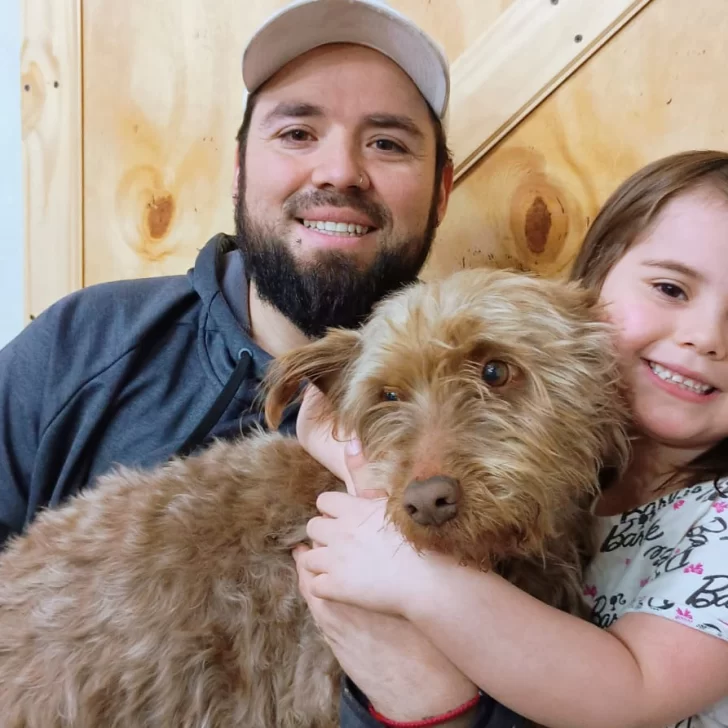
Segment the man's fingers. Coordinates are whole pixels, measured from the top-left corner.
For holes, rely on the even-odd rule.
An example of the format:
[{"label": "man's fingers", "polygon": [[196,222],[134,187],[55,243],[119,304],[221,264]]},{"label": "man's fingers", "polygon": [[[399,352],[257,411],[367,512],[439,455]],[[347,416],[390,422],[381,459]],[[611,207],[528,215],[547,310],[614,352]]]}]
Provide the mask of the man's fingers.
[{"label": "man's fingers", "polygon": [[297,417],[296,426],[297,439],[304,449],[316,460],[343,481],[347,474],[344,456],[344,446],[334,435],[330,406],[324,394],[313,385],[308,385],[305,391],[302,403]]},{"label": "man's fingers", "polygon": [[329,587],[329,579],[327,573],[319,573],[311,580],[310,587],[310,592],[313,597],[319,599],[328,600],[332,597],[332,593]]},{"label": "man's fingers", "polygon": [[296,425],[296,434],[299,441],[306,443],[311,435],[319,430],[326,432],[331,430],[331,422],[326,421],[325,415],[327,410],[326,405],[326,399],[323,393],[313,384],[309,384],[305,390],[297,418]]},{"label": "man's fingers", "polygon": [[329,545],[332,539],[335,539],[342,531],[341,522],[337,519],[324,515],[314,517],[307,522],[306,529],[306,533],[313,543],[314,547],[325,546]]},{"label": "man's fingers", "polygon": [[355,502],[350,494],[336,491],[327,491],[322,493],[317,497],[316,506],[319,511],[324,515],[336,518],[341,516],[348,512],[349,508],[353,506]]},{"label": "man's fingers", "polygon": [[351,495],[361,495],[363,491],[370,490],[377,490],[381,489],[381,484],[376,483],[373,475],[368,467],[368,462],[362,453],[361,443],[358,439],[354,438],[347,441],[344,454],[346,467],[348,472],[348,478],[345,479],[347,490]]},{"label": "man's fingers", "polygon": [[300,545],[293,549],[293,557],[296,564],[299,591],[308,604],[310,602],[311,596],[310,587],[310,583],[313,578],[313,574],[311,574],[305,566],[305,558],[307,554],[311,549],[305,545]]},{"label": "man's fingers", "polygon": [[304,553],[301,553],[297,558],[297,568],[306,570],[310,574],[315,575],[327,572],[329,567],[329,555],[328,550],[324,547],[314,549],[310,549]]},{"label": "man's fingers", "polygon": [[361,498],[373,500],[380,499],[386,499],[388,496],[386,490],[371,488],[373,489],[364,489],[358,492],[358,496]]}]

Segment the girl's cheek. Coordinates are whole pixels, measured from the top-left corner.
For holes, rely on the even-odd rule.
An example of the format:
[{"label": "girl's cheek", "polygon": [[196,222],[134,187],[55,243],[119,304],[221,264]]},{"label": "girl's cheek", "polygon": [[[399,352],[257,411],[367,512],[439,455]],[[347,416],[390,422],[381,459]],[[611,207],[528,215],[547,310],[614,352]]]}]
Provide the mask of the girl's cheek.
[{"label": "girl's cheek", "polygon": [[646,311],[638,307],[623,309],[613,314],[611,319],[616,331],[618,350],[633,352],[648,345],[654,337],[651,334],[651,330],[654,326],[654,322]]}]

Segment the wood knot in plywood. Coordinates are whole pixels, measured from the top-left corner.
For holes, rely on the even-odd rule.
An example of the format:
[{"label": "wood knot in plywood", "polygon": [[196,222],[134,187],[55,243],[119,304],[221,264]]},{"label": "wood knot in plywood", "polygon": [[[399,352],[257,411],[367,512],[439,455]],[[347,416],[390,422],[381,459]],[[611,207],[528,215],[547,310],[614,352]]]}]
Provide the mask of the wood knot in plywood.
[{"label": "wood knot in plywood", "polygon": [[176,185],[170,181],[159,167],[149,164],[132,166],[124,172],[116,191],[115,202],[115,215],[121,238],[146,263],[156,263],[162,261],[174,252],[179,243],[179,238],[174,229],[181,224],[179,218],[183,208]]},{"label": "wood knot in plywood", "polygon": [[574,204],[567,191],[557,179],[549,176],[531,160],[528,165],[521,162],[517,168],[520,178],[511,193],[510,204],[510,230],[513,237],[513,257],[522,262],[527,269],[550,275],[562,269],[568,262],[567,240],[569,236],[570,222],[569,206]]},{"label": "wood knot in plywood", "polygon": [[546,203],[541,196],[536,196],[525,214],[524,229],[525,240],[530,251],[537,254],[543,253],[546,248],[552,224],[552,216]]},{"label": "wood knot in plywood", "polygon": [[175,205],[173,197],[169,194],[155,195],[153,194],[150,201],[146,205],[147,210],[146,217],[147,228],[150,236],[153,240],[158,240],[164,237],[169,230],[174,213]]}]

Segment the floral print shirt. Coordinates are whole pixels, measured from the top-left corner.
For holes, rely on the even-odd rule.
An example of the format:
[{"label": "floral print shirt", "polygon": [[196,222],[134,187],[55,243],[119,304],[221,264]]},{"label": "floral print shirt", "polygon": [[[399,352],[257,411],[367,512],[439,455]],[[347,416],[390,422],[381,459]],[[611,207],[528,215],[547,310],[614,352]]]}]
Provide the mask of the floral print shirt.
[{"label": "floral print shirt", "polygon": [[[728,481],[717,483],[704,483],[679,490],[622,514],[598,519],[600,550],[587,571],[585,582],[585,597],[592,610],[591,619],[598,626],[607,628],[626,612],[641,612],[660,616],[728,641]],[[711,728],[728,727],[728,679],[725,698],[701,714],[687,718],[667,728]]]}]

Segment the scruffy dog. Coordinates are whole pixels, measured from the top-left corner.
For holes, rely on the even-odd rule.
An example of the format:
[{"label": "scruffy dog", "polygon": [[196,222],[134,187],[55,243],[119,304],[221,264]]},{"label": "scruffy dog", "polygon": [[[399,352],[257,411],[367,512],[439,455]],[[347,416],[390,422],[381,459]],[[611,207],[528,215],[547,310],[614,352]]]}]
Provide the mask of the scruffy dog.
[{"label": "scruffy dog", "polygon": [[[303,451],[295,439],[262,432],[240,442],[218,442],[198,456],[173,461],[148,472],[123,469],[99,479],[96,486],[57,509],[43,512],[23,536],[14,540],[0,559],[0,721],[5,728],[328,728],[337,725],[338,666],[299,597],[291,548],[302,540],[318,494],[342,485]],[[627,442],[610,334],[591,295],[571,286],[511,273],[481,270],[461,272],[442,282],[415,285],[383,302],[361,331],[338,330],[280,359],[270,371],[266,415],[274,426],[304,379],[325,389],[339,428],[360,433],[366,453],[390,489],[389,514],[408,539],[420,549],[437,549],[484,569],[495,568],[539,599],[576,613],[581,609],[580,569],[588,548],[589,509],[603,464],[619,467],[626,457]]]}]

